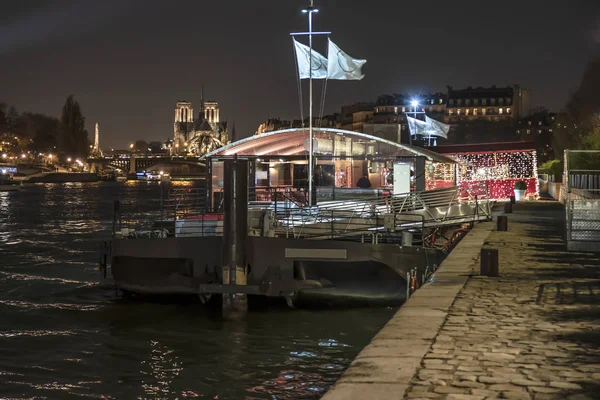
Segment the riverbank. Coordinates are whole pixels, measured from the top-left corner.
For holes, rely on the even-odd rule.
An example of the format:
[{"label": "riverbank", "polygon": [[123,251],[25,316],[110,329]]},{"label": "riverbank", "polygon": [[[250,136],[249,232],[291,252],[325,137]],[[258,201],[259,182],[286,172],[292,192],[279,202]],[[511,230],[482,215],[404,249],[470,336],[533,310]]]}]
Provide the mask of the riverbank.
[{"label": "riverbank", "polygon": [[[417,291],[359,355],[333,389],[325,396],[324,400],[347,399],[431,398],[466,399],[502,398],[523,399],[594,399],[600,392],[600,259],[599,255],[565,252],[562,238],[565,210],[557,201],[519,202],[509,216],[508,232],[495,232],[493,223],[478,224],[459,244],[436,272],[434,282]],[[499,249],[500,278],[478,277],[480,249],[483,245]]]}]

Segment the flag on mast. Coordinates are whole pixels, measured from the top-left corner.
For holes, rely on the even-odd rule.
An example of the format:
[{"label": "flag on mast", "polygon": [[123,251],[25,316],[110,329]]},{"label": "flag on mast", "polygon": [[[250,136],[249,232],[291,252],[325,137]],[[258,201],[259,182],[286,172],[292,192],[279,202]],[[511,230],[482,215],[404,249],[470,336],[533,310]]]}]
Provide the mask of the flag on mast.
[{"label": "flag on mast", "polygon": [[409,128],[410,134],[414,136],[419,135],[426,136],[427,124],[426,122],[412,117],[409,117],[408,115],[406,116]]},{"label": "flag on mast", "polygon": [[328,49],[327,79],[344,80],[361,80],[364,76],[361,70],[362,66],[366,63],[366,60],[353,58],[339,48],[335,43],[328,39],[329,44]]},{"label": "flag on mast", "polygon": [[447,139],[447,135],[450,129],[450,125],[440,122],[429,117],[425,116],[426,120],[426,124],[428,124],[428,132],[430,136],[438,136]]},{"label": "flag on mast", "polygon": [[411,135],[420,135],[426,137],[441,137],[447,139],[447,135],[449,131],[450,126],[435,120],[425,115],[425,122],[407,115],[406,117]]},{"label": "flag on mast", "polygon": [[[294,39],[298,68],[300,79],[310,79],[310,47],[303,44]],[[313,49],[312,52],[312,79],[327,79],[327,69],[328,59]]]}]

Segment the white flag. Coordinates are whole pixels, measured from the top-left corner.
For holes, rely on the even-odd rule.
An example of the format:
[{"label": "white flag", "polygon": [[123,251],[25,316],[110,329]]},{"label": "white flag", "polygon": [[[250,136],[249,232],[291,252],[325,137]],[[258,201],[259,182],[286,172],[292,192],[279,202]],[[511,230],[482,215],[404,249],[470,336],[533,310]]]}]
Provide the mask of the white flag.
[{"label": "white flag", "polygon": [[427,128],[427,134],[430,136],[435,136],[442,137],[447,139],[447,135],[450,129],[449,125],[443,123],[428,117],[429,116],[425,116],[426,120]]},{"label": "white flag", "polygon": [[328,79],[347,80],[361,80],[364,76],[361,70],[362,66],[366,63],[366,60],[360,59],[354,59],[344,52],[334,43],[329,38],[327,77]]},{"label": "white flag", "polygon": [[427,130],[427,123],[424,121],[419,120],[415,118],[409,117],[408,115],[406,116],[409,128],[410,134],[414,136],[417,135],[427,136],[426,132]]},{"label": "white flag", "polygon": [[[300,79],[306,79],[310,78],[310,71],[309,67],[310,63],[310,47],[307,46],[293,39],[294,41]],[[322,55],[313,49],[312,52],[312,79],[326,79],[327,75],[327,59]]]}]

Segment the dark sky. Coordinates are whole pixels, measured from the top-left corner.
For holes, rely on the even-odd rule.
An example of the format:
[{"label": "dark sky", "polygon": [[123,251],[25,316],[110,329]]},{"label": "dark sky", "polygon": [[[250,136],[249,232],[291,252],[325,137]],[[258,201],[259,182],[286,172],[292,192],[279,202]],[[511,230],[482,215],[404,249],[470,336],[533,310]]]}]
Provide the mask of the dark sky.
[{"label": "dark sky", "polygon": [[[296,119],[299,115],[293,51],[289,32],[306,29],[306,17],[299,11],[309,0],[208,1],[204,0],[82,0],[10,1],[3,1],[0,16],[0,101],[15,105],[21,111],[34,111],[58,116],[67,95],[73,94],[81,105],[91,133],[95,122],[100,122],[102,147],[123,147],[135,139],[164,140],[173,135],[173,108],[177,99],[192,101],[196,111],[200,101],[200,87],[204,84],[205,98],[219,101],[222,119],[235,120],[238,137],[253,134],[260,122],[271,116]],[[369,60],[364,69],[366,76],[361,82],[329,82],[326,113],[337,111],[342,104],[373,100],[382,93],[445,91],[448,84],[456,87],[518,84],[533,89],[533,104],[559,110],[578,83],[586,63],[600,48],[600,0],[399,1],[315,0],[321,11],[315,18],[315,29],[331,30],[333,40],[350,55]],[[316,48],[324,53],[325,45],[316,41]]]}]

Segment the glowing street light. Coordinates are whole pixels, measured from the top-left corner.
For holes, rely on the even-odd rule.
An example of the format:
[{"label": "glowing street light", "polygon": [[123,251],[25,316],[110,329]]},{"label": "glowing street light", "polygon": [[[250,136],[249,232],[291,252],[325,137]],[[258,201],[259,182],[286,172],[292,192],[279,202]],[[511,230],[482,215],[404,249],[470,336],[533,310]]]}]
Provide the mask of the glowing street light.
[{"label": "glowing street light", "polygon": [[130,144],[129,148],[130,146],[130,149],[132,149],[134,148],[134,144],[132,144],[134,143]]},{"label": "glowing street light", "polygon": [[67,158],[67,162],[71,162],[72,159],[69,157]]},{"label": "glowing street light", "polygon": [[7,154],[5,153],[3,153],[2,156],[3,159],[6,159],[7,158]]},{"label": "glowing street light", "polygon": [[27,158],[26,157],[26,154],[22,154],[21,157],[23,159]]},{"label": "glowing street light", "polygon": [[[411,105],[413,108],[413,112],[415,120],[417,117],[417,108],[419,104],[419,102],[417,99],[413,99],[412,101],[411,99]],[[410,131],[409,133],[409,144],[413,145],[412,144],[412,137]]]}]

